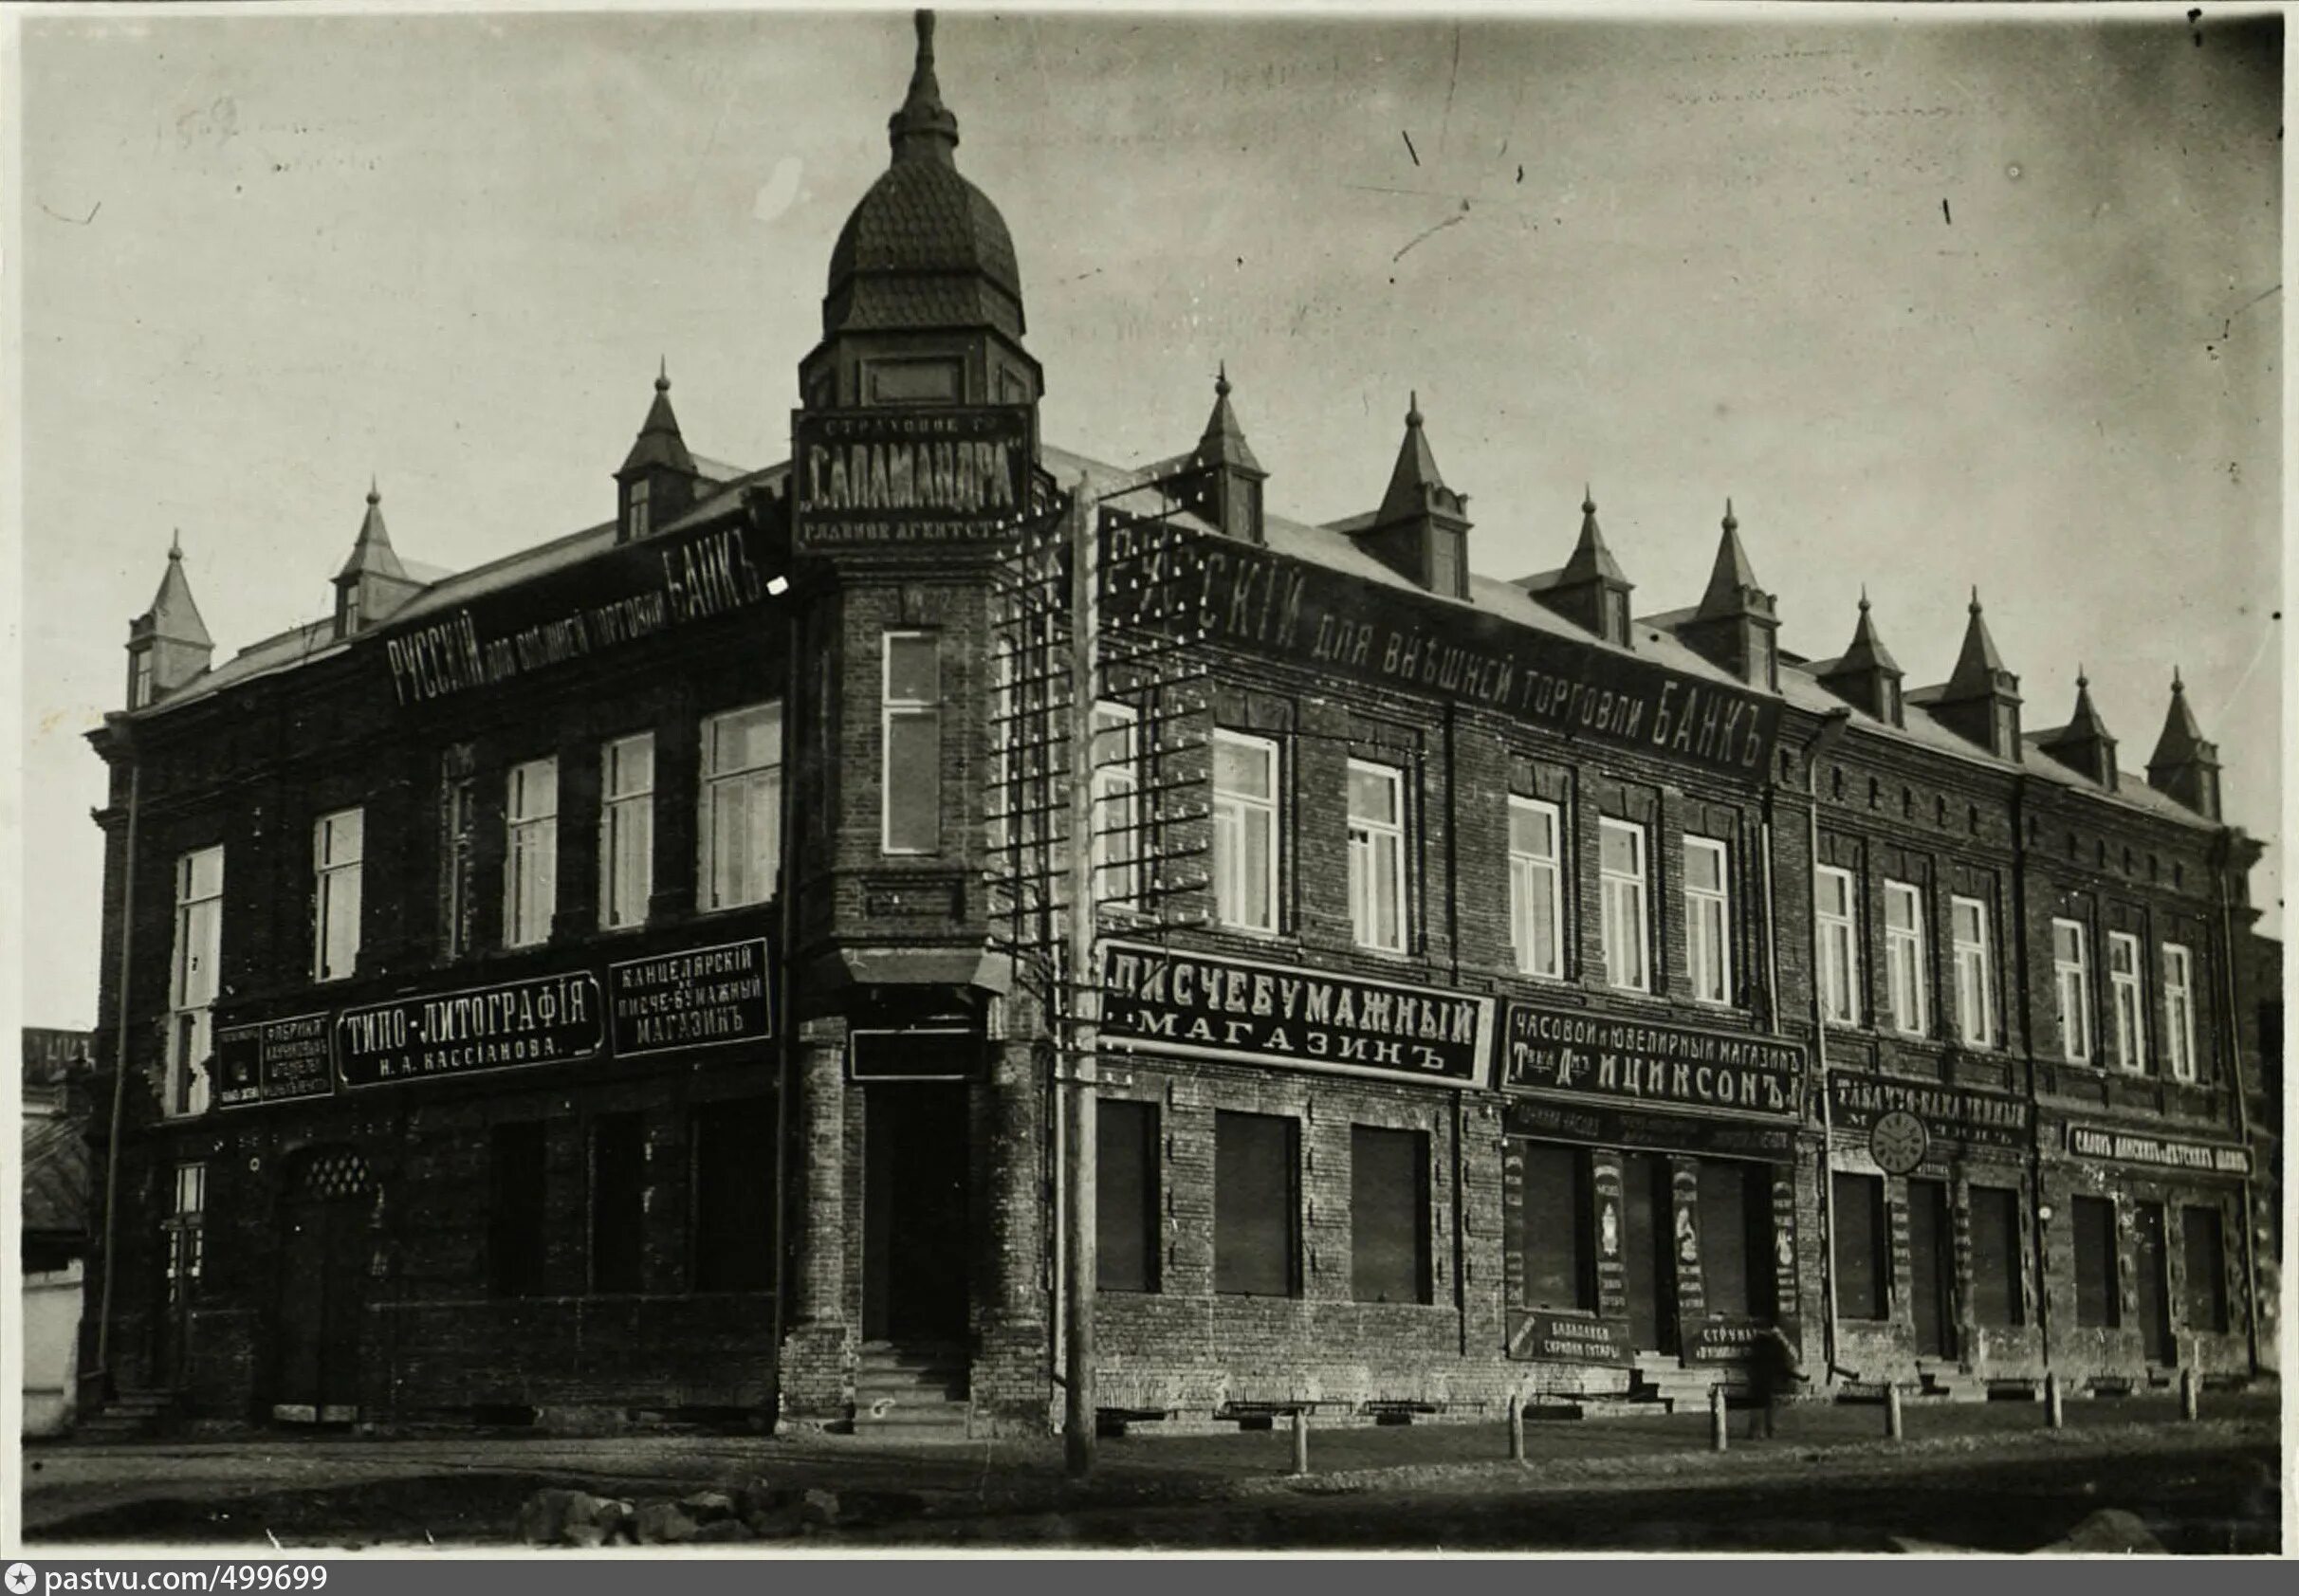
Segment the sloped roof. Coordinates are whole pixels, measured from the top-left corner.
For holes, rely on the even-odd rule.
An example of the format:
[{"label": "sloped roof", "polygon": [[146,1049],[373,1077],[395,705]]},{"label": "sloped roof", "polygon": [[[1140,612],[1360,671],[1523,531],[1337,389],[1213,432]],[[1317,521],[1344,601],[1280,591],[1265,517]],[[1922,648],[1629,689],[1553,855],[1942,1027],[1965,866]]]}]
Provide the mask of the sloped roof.
[{"label": "sloped roof", "polygon": [[91,1160],[80,1123],[62,1112],[33,1112],[28,1101],[20,1130],[23,1164],[22,1224],[25,1234],[86,1236],[90,1223],[89,1185]]}]

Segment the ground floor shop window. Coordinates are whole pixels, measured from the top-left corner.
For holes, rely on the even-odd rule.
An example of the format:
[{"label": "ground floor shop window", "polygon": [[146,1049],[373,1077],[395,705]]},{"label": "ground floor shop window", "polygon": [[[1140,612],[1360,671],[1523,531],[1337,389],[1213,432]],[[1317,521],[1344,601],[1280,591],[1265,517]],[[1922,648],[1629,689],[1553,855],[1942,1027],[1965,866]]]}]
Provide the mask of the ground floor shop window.
[{"label": "ground floor shop window", "polygon": [[1159,1290],[1158,1203],[1159,1200],[1158,1108],[1152,1103],[1104,1098],[1096,1104],[1096,1274],[1098,1290],[1147,1293]]},{"label": "ground floor shop window", "polygon": [[697,1292],[756,1292],[773,1288],[773,1184],[776,1161],[774,1110],[770,1099],[755,1097],[696,1105],[690,1119],[692,1155],[692,1278]]},{"label": "ground floor shop window", "polygon": [[1593,1312],[1598,1310],[1591,1160],[1587,1150],[1534,1143],[1524,1147],[1521,1210],[1523,1242],[1524,1307]]},{"label": "ground floor shop window", "polygon": [[1883,1179],[1850,1172],[1832,1175],[1834,1220],[1834,1262],[1838,1312],[1849,1319],[1885,1320],[1890,1315],[1888,1229]]},{"label": "ground floor shop window", "polygon": [[2087,1328],[2117,1328],[2122,1322],[2115,1209],[2110,1200],[2078,1197],[2070,1204],[2073,1234],[2076,1293],[2076,1324]]},{"label": "ground floor shop window", "polygon": [[1729,1316],[1773,1317],[1775,1305],[1771,1259],[1772,1206],[1769,1170],[1756,1165],[1725,1160],[1701,1160],[1697,1169],[1697,1194],[1701,1278],[1708,1311]]},{"label": "ground floor shop window", "polygon": [[488,1173],[488,1275],[490,1293],[503,1298],[540,1295],[543,1290],[546,1220],[546,1125],[538,1121],[497,1124],[491,1128]]},{"label": "ground floor shop window", "polygon": [[1993,1328],[2017,1327],[2024,1323],[2023,1278],[2017,1192],[2014,1189],[1976,1185],[1969,1190],[1973,1311],[1977,1325]]},{"label": "ground floor shop window", "polygon": [[1215,1290],[1220,1293],[1281,1296],[1298,1293],[1298,1138],[1297,1122],[1288,1117],[1218,1111],[1215,1119]]},{"label": "ground floor shop window", "polygon": [[627,1111],[599,1115],[592,1121],[590,1144],[590,1287],[594,1293],[632,1293],[643,1290],[646,1146],[642,1114]]},{"label": "ground floor shop window", "polygon": [[2228,1298],[2221,1215],[2216,1208],[2186,1206],[2181,1212],[2187,1329],[2219,1334],[2229,1329]]},{"label": "ground floor shop window", "polygon": [[1356,1301],[1425,1304],[1431,1301],[1428,1183],[1428,1140],[1424,1132],[1357,1126],[1352,1128],[1352,1186],[1351,1195],[1352,1291]]}]

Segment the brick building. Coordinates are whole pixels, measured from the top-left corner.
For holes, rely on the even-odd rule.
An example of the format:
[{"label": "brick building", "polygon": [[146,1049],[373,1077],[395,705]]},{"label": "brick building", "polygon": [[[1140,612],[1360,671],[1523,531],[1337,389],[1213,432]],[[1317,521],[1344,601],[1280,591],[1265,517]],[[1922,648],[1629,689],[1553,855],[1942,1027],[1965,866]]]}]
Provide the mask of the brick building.
[{"label": "brick building", "polygon": [[176,557],[128,642],[127,703],[92,738],[110,766],[103,1007],[130,1038],[111,1383],[175,1391],[198,1416],[311,1422],[690,1415],[1042,1430],[1058,1411],[1061,1061],[1016,859],[1040,833],[1012,628],[1018,549],[1073,504],[1091,507],[1110,636],[1157,644],[1107,655],[1094,720],[1099,955],[1097,1402],[1129,1420],[1488,1413],[1512,1393],[1591,1401],[1682,1396],[1738,1371],[1771,1323],[1837,1385],[1973,1395],[2056,1371],[2081,1386],[2253,1372],[2257,1268],[2245,1212],[2271,1176],[2239,1079],[2235,947],[2249,945],[2251,842],[2220,818],[2216,756],[2178,691],[2144,779],[2127,773],[2087,690],[2066,726],[2033,734],[1978,608],[1946,684],[1907,688],[1866,602],[1842,657],[1791,655],[1727,504],[1714,565],[1641,604],[1588,499],[1559,568],[1509,582],[1471,574],[1469,499],[1444,480],[1417,404],[1371,509],[1321,527],[1278,515],[1223,376],[1202,438],[1170,460],[1122,469],[1040,441],[1017,249],[993,204],[964,178],[924,25],[916,73],[890,125],[892,158],[837,239],[787,465],[746,471],[692,456],[660,378],[604,522],[488,566],[451,575],[400,560],[372,490],[327,617],[218,660]]}]

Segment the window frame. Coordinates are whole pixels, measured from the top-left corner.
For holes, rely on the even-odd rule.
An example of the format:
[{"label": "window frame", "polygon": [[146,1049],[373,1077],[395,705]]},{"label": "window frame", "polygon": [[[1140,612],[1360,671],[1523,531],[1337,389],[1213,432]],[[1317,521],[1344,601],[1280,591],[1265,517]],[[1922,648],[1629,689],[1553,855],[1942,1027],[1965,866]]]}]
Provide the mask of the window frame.
[{"label": "window frame", "polygon": [[[356,973],[362,937],[364,813],[360,806],[353,806],[321,815],[313,823],[314,916],[312,979],[317,983],[349,979]],[[347,860],[330,855],[339,822],[351,819],[352,854]],[[340,968],[332,960],[339,911],[348,918],[348,944]]]},{"label": "window frame", "polygon": [[[2051,920],[2054,979],[2055,1018],[2065,1062],[2092,1064],[2096,1051],[2095,1019],[2091,1000],[2087,927],[2080,921],[2053,915]],[[2064,928],[2073,933],[2073,959],[2062,957],[2059,933]],[[2073,1015],[2078,1023],[2070,1026],[2070,995],[2074,1000]]]},{"label": "window frame", "polygon": [[633,478],[627,485],[626,499],[629,538],[635,541],[648,536],[652,529],[651,482],[646,476]]},{"label": "window frame", "polygon": [[[226,853],[221,843],[182,852],[175,866],[175,899],[170,969],[167,1070],[162,1107],[164,1118],[187,1118],[205,1113],[212,1098],[208,1064],[213,1054],[212,1009],[219,994]],[[212,890],[199,892],[201,862],[213,858]],[[196,921],[205,927],[200,948],[192,947]]]},{"label": "window frame", "polygon": [[[1990,918],[1986,901],[1975,896],[1952,893],[1950,924],[1952,956],[1955,965],[1955,987],[1959,1038],[1966,1047],[1993,1047],[1996,1034],[1992,964]],[[1957,926],[1957,911],[1967,906],[1972,908],[1978,934],[1977,942],[1963,940]],[[1977,1016],[1968,1012],[1964,978],[1967,968],[1975,973],[1977,986]]]},{"label": "window frame", "polygon": [[1139,1223],[1143,1275],[1138,1283],[1114,1282],[1110,1278],[1108,1259],[1114,1256],[1114,1249],[1103,1244],[1117,1226],[1115,1210],[1096,1192],[1096,1293],[1154,1296],[1163,1291],[1162,1203],[1163,1179],[1163,1116],[1160,1103],[1150,1099],[1101,1096],[1095,1104],[1097,1168],[1112,1167],[1112,1128],[1121,1120],[1139,1116],[1136,1126],[1141,1137],[1138,1148],[1142,1161],[1141,1211],[1126,1218]]},{"label": "window frame", "polygon": [[[2197,1045],[2196,1010],[2193,951],[2187,945],[2166,942],[2161,945],[2162,957],[2166,1056],[2173,1078],[2191,1085],[2199,1079],[2199,1057]],[[2181,978],[2175,983],[2171,976],[2176,965]]]},{"label": "window frame", "polygon": [[[1813,914],[1816,943],[1814,965],[1822,1018],[1826,1023],[1850,1027],[1861,1025],[1864,1009],[1861,987],[1860,903],[1858,879],[1853,871],[1845,867],[1822,864],[1815,866]],[[1819,886],[1824,879],[1842,882],[1844,909],[1840,913],[1825,908]],[[1840,1013],[1834,1007],[1831,964],[1839,962],[1844,1006]]]},{"label": "window frame", "polygon": [[[937,632],[915,628],[892,628],[881,633],[880,754],[880,852],[883,856],[931,857],[941,853],[943,840],[941,753],[942,706],[944,694],[941,637]],[[931,839],[922,844],[894,841],[895,814],[894,798],[900,784],[895,767],[896,725],[928,728],[932,731],[934,804]],[[893,677],[897,643],[923,642],[929,646],[932,662],[932,686],[929,697],[895,697]]]},{"label": "window frame", "polygon": [[[1299,1300],[1304,1294],[1302,1198],[1302,1124],[1296,1116],[1241,1110],[1216,1110],[1213,1131],[1214,1152],[1213,1205],[1214,1211],[1213,1295],[1274,1300]],[[1225,1236],[1235,1237],[1233,1222],[1241,1211],[1224,1205],[1224,1184],[1221,1177],[1223,1125],[1244,1121],[1264,1122],[1282,1128],[1285,1199],[1281,1219],[1284,1252],[1281,1266],[1285,1277],[1282,1291],[1260,1291],[1224,1282]]]},{"label": "window frame", "polygon": [[[548,942],[557,909],[557,865],[560,786],[558,757],[554,754],[513,763],[506,775],[503,945],[507,949],[537,946]],[[532,812],[522,809],[530,782],[547,787],[548,808]],[[542,920],[539,927],[526,924],[529,909]],[[529,774],[547,770],[547,784],[537,780]]]},{"label": "window frame", "polygon": [[[1616,990],[1649,994],[1653,988],[1649,899],[1649,829],[1643,823],[1612,816],[1599,816],[1600,943],[1605,956],[1607,986]],[[1634,945],[1639,959],[1635,981],[1624,980],[1614,954],[1616,943],[1626,928],[1618,925],[1614,907],[1616,892],[1630,897],[1634,907]],[[1619,832],[1632,838],[1636,866],[1633,875],[1613,871],[1604,861],[1603,838],[1609,832]]]},{"label": "window frame", "polygon": [[[780,872],[783,849],[784,748],[787,734],[783,699],[768,698],[715,711],[701,718],[698,730],[696,912],[718,913],[771,902],[781,889]],[[759,802],[767,820],[770,843],[763,860],[747,856],[743,861],[745,879],[755,864],[761,888],[754,895],[740,895],[738,887],[722,902],[718,890],[726,863],[717,853],[718,805],[723,797],[738,791],[745,803],[745,837],[754,832],[758,822],[749,816],[748,805]],[[719,768],[717,728],[749,715],[766,717],[773,726],[766,756],[756,761]]]},{"label": "window frame", "polygon": [[[1094,831],[1091,842],[1094,891],[1097,906],[1135,910],[1141,904],[1143,863],[1140,710],[1131,704],[1101,699],[1093,707],[1091,780]],[[1105,756],[1104,739],[1114,739],[1116,746]]]},{"label": "window frame", "polygon": [[170,1304],[180,1303],[195,1291],[204,1272],[204,1238],[208,1165],[206,1160],[178,1160],[173,1165],[172,1209],[162,1223],[167,1254],[165,1271]]},{"label": "window frame", "polygon": [[[1352,943],[1361,949],[1395,955],[1405,955],[1410,945],[1408,905],[1409,809],[1405,767],[1352,757],[1346,761],[1345,796],[1349,889]],[[1357,779],[1362,777],[1384,783],[1392,800],[1394,818],[1389,821],[1358,814],[1356,804]],[[1394,896],[1390,910],[1393,937],[1386,942],[1379,937],[1382,906],[1378,897],[1384,886]],[[1386,870],[1379,864],[1385,846],[1389,858]]]},{"label": "window frame", "polygon": [[[2137,933],[2111,930],[2107,936],[2109,991],[2115,1064],[2127,1073],[2145,1073],[2148,1063],[2143,945]],[[2118,969],[2119,958],[2128,958],[2129,969]]]},{"label": "window frame", "polygon": [[[1565,971],[1564,822],[1561,804],[1511,793],[1508,797],[1508,845],[1512,945],[1517,973],[1537,979],[1563,980]],[[1532,957],[1536,944],[1532,882],[1544,872],[1550,885],[1548,920],[1550,968],[1539,968]],[[1545,856],[1517,847],[1516,820],[1520,812],[1544,817],[1549,829],[1550,853]]]},{"label": "window frame", "polygon": [[[1884,944],[1887,1001],[1891,1010],[1893,1030],[1902,1036],[1928,1036],[1930,1020],[1926,948],[1926,900],[1921,884],[1888,877],[1884,880]],[[1891,921],[1896,901],[1909,907],[1909,926],[1897,928]],[[1908,1002],[1904,1006],[1901,986],[1904,974],[1908,987]]]},{"label": "window frame", "polygon": [[444,778],[441,812],[441,940],[443,956],[451,961],[469,955],[477,946],[477,894],[475,887],[479,808],[476,779],[464,775]]},{"label": "window frame", "polygon": [[[1688,833],[1683,837],[1686,971],[1695,1001],[1720,1006],[1730,1006],[1734,1000],[1732,935],[1731,849],[1726,839]],[[1691,859],[1696,851],[1713,855],[1718,885],[1712,889],[1695,885]],[[1717,986],[1714,996],[1701,990],[1703,950],[1701,945],[1713,933]],[[1702,929],[1705,915],[1713,915],[1713,932]]]},{"label": "window frame", "polygon": [[[603,741],[599,752],[600,784],[598,911],[599,927],[603,932],[642,927],[650,917],[653,882],[654,809],[657,771],[655,732],[648,729]],[[617,791],[620,755],[643,746],[645,766],[643,786]],[[626,862],[633,867],[632,880],[623,882],[619,867]],[[627,886],[631,902],[622,902]]]},{"label": "window frame", "polygon": [[[1431,1240],[1433,1204],[1431,1138],[1425,1128],[1354,1123],[1351,1124],[1351,1182],[1347,1198],[1351,1230],[1351,1299],[1358,1304],[1426,1306],[1434,1304],[1434,1251]],[[1368,1145],[1394,1138],[1393,1149],[1410,1152],[1412,1187],[1403,1195],[1404,1221],[1413,1253],[1407,1265],[1411,1277],[1406,1295],[1368,1294],[1368,1232],[1378,1227],[1368,1223],[1377,1194],[1363,1181]],[[1400,1217],[1393,1212],[1379,1217],[1391,1223]]]},{"label": "window frame", "polygon": [[[1215,919],[1223,928],[1262,936],[1279,935],[1284,923],[1281,901],[1283,842],[1282,806],[1284,768],[1281,746],[1275,738],[1216,726],[1210,744]],[[1247,883],[1242,831],[1250,817],[1266,828],[1265,866],[1260,883],[1268,910],[1261,924],[1232,916]],[[1225,746],[1256,753],[1263,760],[1269,780],[1266,798],[1226,790],[1221,784],[1221,749]],[[1239,835],[1227,848],[1223,845],[1224,828]]]}]

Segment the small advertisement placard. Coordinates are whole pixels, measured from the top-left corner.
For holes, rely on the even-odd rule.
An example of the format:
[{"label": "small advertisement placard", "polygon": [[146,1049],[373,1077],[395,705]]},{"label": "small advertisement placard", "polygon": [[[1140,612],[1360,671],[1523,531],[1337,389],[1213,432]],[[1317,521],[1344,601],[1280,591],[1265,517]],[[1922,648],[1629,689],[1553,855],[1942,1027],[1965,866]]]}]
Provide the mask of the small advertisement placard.
[{"label": "small advertisement placard", "polygon": [[769,1039],[772,1036],[769,960],[765,939],[752,939],[618,963],[608,966],[614,1053],[618,1057]]},{"label": "small advertisement placard", "polygon": [[2068,1150],[2077,1157],[2143,1165],[2156,1168],[2245,1178],[2252,1172],[2252,1154],[2246,1147],[2149,1134],[2107,1128],[2070,1124],[2068,1128]]},{"label": "small advertisement placard", "polygon": [[1626,1324],[1583,1315],[1531,1310],[1518,1312],[1510,1339],[1508,1355],[1513,1359],[1602,1364],[1627,1367],[1634,1362]]},{"label": "small advertisement placard", "polygon": [[216,1030],[214,1045],[214,1100],[219,1109],[330,1096],[335,1089],[330,1063],[329,1015],[323,1012]]}]

